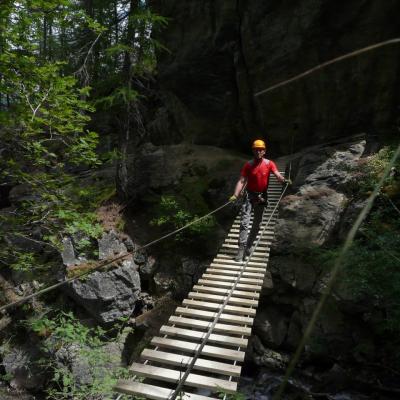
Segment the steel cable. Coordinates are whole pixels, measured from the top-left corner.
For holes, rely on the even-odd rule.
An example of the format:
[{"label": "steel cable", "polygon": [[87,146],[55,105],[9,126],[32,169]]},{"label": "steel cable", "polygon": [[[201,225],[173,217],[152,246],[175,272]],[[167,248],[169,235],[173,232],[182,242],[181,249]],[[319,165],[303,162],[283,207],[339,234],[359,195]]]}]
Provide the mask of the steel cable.
[{"label": "steel cable", "polygon": [[92,273],[115,262],[123,259],[151,246],[176,234],[186,229],[190,226],[214,214],[225,207],[232,203],[229,201],[224,204],[220,206],[208,213],[190,222],[184,226],[166,234],[161,237],[135,249],[135,250],[118,255],[117,257],[100,262],[96,267],[82,273],[74,277],[65,280],[56,284],[51,285],[32,294],[24,297],[18,300],[0,307],[0,313],[14,306],[22,304],[31,299],[53,290],[65,284],[71,283],[76,280]]},{"label": "steel cable", "polygon": [[282,198],[287,190],[288,185],[287,183],[266,224],[264,225],[263,229],[251,251],[246,261],[241,268],[237,277],[233,285],[225,299],[206,334],[204,338],[200,344],[179,383],[169,400],[175,400],[180,393],[182,388],[194,365],[201,353],[205,345],[213,331],[225,307],[229,301],[241,277],[261,239],[263,235],[278,207]]},{"label": "steel cable", "polygon": [[305,71],[286,80],[278,83],[258,92],[253,95],[256,97],[265,94],[274,90],[278,88],[300,79],[313,73],[335,63],[361,54],[367,52],[374,50],[378,48],[383,47],[388,45],[400,43],[400,38],[394,38],[389,40],[388,40],[371,45],[354,51],[325,62]]}]

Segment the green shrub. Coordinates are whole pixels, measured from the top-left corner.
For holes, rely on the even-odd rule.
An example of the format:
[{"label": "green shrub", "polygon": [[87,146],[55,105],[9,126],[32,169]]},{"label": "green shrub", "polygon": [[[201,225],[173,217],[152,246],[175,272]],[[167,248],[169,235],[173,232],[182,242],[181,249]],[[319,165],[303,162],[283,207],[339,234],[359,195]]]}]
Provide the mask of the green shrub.
[{"label": "green shrub", "polygon": [[71,312],[60,312],[54,317],[33,318],[26,322],[26,326],[42,338],[50,337],[53,339],[45,345],[45,350],[50,351],[66,345],[76,344],[80,345],[79,356],[88,364],[92,378],[90,382],[77,384],[76,379],[67,365],[61,366],[50,359],[42,360],[42,364],[52,372],[51,382],[46,391],[48,399],[57,400],[65,400],[69,399],[82,400],[112,399],[113,394],[113,388],[119,379],[129,379],[129,371],[119,366],[120,362],[119,355],[110,353],[104,346],[109,342],[106,331],[100,327],[90,328],[79,322]]},{"label": "green shrub", "polygon": [[[361,159],[357,167],[352,172],[354,176],[353,180],[347,184],[348,191],[352,192],[355,197],[360,196],[364,197],[370,194],[379,180],[393,155],[395,150],[395,146],[385,146],[378,152],[368,157]],[[399,183],[394,175],[386,180],[384,188]],[[400,172],[400,161],[398,160],[395,165],[395,168]],[[399,189],[398,187],[400,194],[400,186]]]},{"label": "green shrub", "polygon": [[[151,220],[151,225],[155,226],[164,227],[171,231],[182,227],[200,217],[200,215],[193,214],[182,206],[182,202],[175,196],[169,195],[161,196],[160,201],[156,207],[156,212],[157,217]],[[198,222],[190,226],[183,232],[175,235],[175,240],[179,242],[190,242],[196,239],[203,238],[215,228],[215,220],[212,215]]]}]

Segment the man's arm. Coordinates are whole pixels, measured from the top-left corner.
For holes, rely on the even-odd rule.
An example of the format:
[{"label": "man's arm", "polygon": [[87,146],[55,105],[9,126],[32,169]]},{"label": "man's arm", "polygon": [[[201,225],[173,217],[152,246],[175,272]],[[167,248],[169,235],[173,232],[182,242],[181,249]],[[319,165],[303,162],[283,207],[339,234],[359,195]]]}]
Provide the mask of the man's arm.
[{"label": "man's arm", "polygon": [[277,170],[273,172],[277,179],[282,183],[286,182],[285,181],[285,178],[280,174],[278,170]]},{"label": "man's arm", "polygon": [[278,170],[276,165],[275,163],[271,161],[272,165],[271,171],[281,183],[286,183],[291,184],[290,178],[289,180],[288,180],[283,177]]},{"label": "man's arm", "polygon": [[247,181],[247,178],[241,175],[236,185],[234,193],[234,196],[238,197],[243,188]]},{"label": "man's arm", "polygon": [[240,176],[239,180],[237,182],[234,193],[229,199],[230,202],[236,201],[240,194],[247,181],[247,178],[243,176]]}]

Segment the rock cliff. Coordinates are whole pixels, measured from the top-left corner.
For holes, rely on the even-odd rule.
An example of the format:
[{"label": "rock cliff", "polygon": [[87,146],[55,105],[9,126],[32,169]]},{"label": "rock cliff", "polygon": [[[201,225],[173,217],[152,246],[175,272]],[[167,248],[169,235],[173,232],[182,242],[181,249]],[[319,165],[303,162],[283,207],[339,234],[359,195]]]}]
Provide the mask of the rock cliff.
[{"label": "rock cliff", "polygon": [[156,37],[169,51],[160,51],[158,65],[159,103],[154,109],[148,129],[155,144],[189,141],[196,143],[246,148],[250,140],[257,136],[265,136],[275,153],[290,153],[292,137],[297,148],[365,131],[373,136],[391,132],[398,114],[400,45],[392,45],[336,64],[268,94],[254,97],[257,92],[324,62],[344,54],[400,35],[400,27],[397,20],[400,4],[392,0],[384,2],[353,0],[339,3],[325,0],[310,0],[290,2],[272,1],[198,1],[152,0],[151,4],[157,13],[170,18],[169,26]]}]

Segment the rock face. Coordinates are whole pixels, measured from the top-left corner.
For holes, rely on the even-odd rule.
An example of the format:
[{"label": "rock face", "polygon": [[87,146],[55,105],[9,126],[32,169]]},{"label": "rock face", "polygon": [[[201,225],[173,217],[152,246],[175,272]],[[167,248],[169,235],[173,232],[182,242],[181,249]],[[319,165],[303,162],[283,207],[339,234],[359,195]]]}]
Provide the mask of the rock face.
[{"label": "rock face", "polygon": [[297,148],[368,130],[371,134],[392,129],[399,97],[399,45],[392,45],[334,64],[302,79],[264,95],[254,96],[266,88],[331,59],[384,40],[399,37],[400,29],[396,16],[400,14],[400,5],[397,1],[375,2],[353,0],[339,4],[326,0],[308,0],[292,3],[288,9],[287,3],[276,1],[200,1],[152,0],[153,9],[172,21],[156,37],[169,51],[160,52],[158,63],[158,85],[161,91],[158,105],[153,111],[148,129],[153,143],[175,143],[185,139],[200,144],[246,146],[256,135],[266,135],[276,152],[289,153],[293,134]]},{"label": "rock face", "polygon": [[36,346],[31,343],[24,344],[26,345],[10,348],[5,345],[0,348],[0,355],[2,358],[2,365],[7,375],[12,376],[12,380],[10,382],[10,386],[15,389],[27,389],[38,390],[42,389],[46,379],[46,374],[39,364],[39,359],[43,355]]},{"label": "rock face", "polygon": [[198,259],[186,257],[182,257],[179,263],[175,263],[171,264],[166,261],[164,265],[160,269],[160,271],[155,274],[153,278],[155,288],[158,293],[162,293],[172,289],[176,297],[183,297],[186,295],[201,276],[206,267],[205,263]]},{"label": "rock face", "polygon": [[[356,218],[360,206],[354,206],[346,195],[345,188],[352,175],[351,169],[356,166],[365,149],[365,140],[358,140],[355,142],[327,147],[316,146],[301,153],[292,163],[294,168],[292,194],[285,197],[281,204],[279,216],[275,229],[275,239],[272,246],[270,263],[271,281],[270,287],[264,290],[254,328],[255,333],[259,338],[260,344],[254,347],[253,359],[258,364],[269,366],[274,365],[270,356],[271,349],[286,350],[296,348],[306,328],[319,299],[329,275],[324,266],[313,266],[296,254],[328,244],[344,235],[342,219],[346,217],[349,223]],[[318,321],[313,334],[313,339],[306,347],[306,353],[333,357],[348,354],[358,342],[373,350],[372,332],[365,328],[362,314],[349,294],[341,291],[340,287],[335,289]]]},{"label": "rock face", "polygon": [[132,311],[140,292],[140,279],[139,274],[132,261],[124,261],[122,266],[107,272],[95,272],[89,275],[85,281],[74,281],[71,285],[71,296],[86,309],[95,319],[101,323],[111,323],[118,320],[119,318],[129,316]]},{"label": "rock face", "polygon": [[345,148],[326,147],[318,146],[300,157],[294,182],[294,188],[298,189],[296,193],[285,197],[280,210],[281,219],[277,222],[275,240],[275,250],[282,252],[291,250],[295,247],[321,246],[328,240],[342,215],[347,203],[347,198],[340,190],[345,186],[349,176],[348,170],[353,167],[365,150],[365,140],[350,145]]},{"label": "rock face", "polygon": [[[223,187],[224,182],[232,182],[239,174],[240,168],[246,159],[239,155],[234,155],[216,147],[184,144],[156,146],[150,143],[146,143],[138,149],[130,148],[130,154],[127,162],[128,175],[124,176],[119,168],[118,177],[118,187],[120,194],[126,197],[131,201],[135,200],[139,197],[180,185],[183,177],[196,176],[200,180],[202,175],[212,171],[216,179],[220,179]],[[227,189],[223,188],[222,192],[226,199],[225,193]],[[220,163],[225,163],[221,169]],[[229,191],[234,190],[230,186]]]},{"label": "rock face", "polygon": [[[141,282],[137,266],[132,257],[123,260],[120,266],[104,273],[97,271],[87,276],[86,280],[77,280],[72,282],[69,288],[66,289],[71,296],[80,304],[99,322],[104,324],[111,323],[119,319],[130,315],[140,294],[141,288]],[[104,259],[125,253],[133,248],[133,243],[127,239],[123,242],[113,230],[103,235],[99,242],[99,258]]]}]

